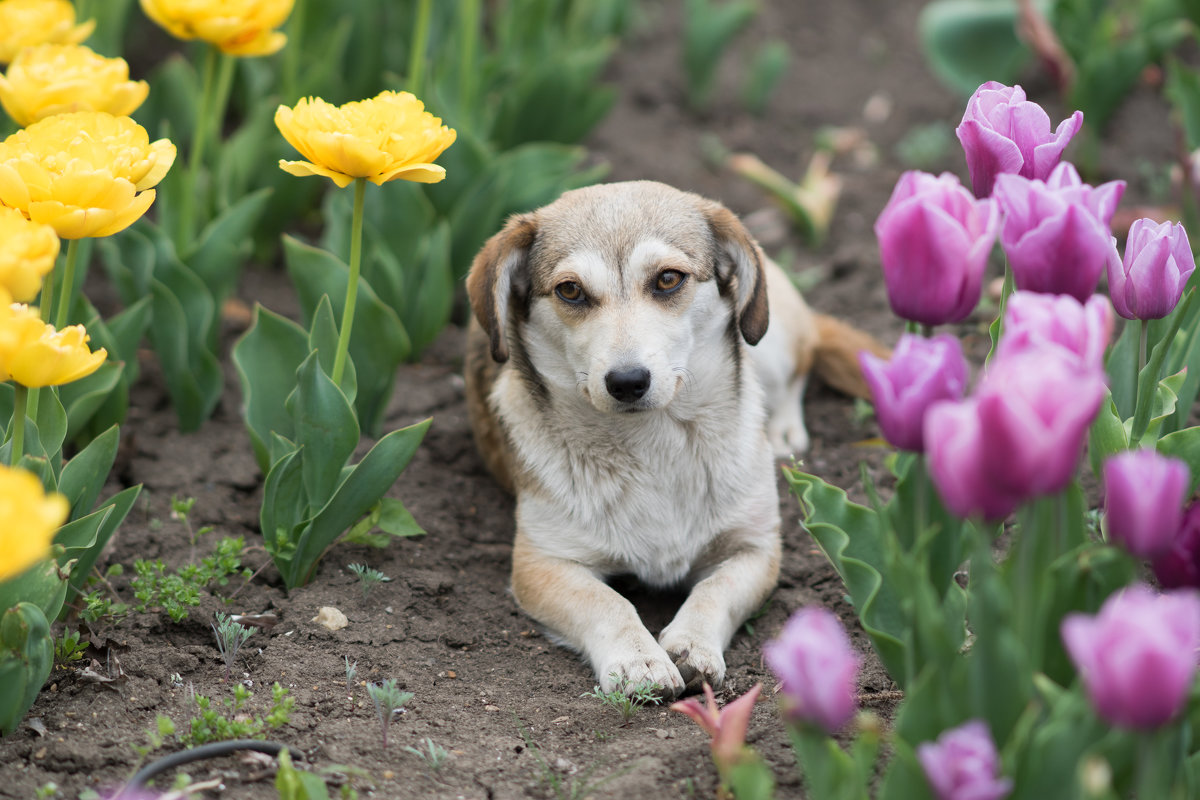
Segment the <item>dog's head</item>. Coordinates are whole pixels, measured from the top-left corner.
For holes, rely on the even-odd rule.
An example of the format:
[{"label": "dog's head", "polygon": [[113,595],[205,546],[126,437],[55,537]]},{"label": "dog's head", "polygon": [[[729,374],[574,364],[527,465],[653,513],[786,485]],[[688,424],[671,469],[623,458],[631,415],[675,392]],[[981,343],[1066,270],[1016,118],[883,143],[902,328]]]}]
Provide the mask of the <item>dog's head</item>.
[{"label": "dog's head", "polygon": [[650,410],[668,405],[688,376],[711,368],[726,348],[712,349],[713,340],[742,338],[753,345],[764,335],[769,320],[766,288],[760,251],[738,219],[728,209],[712,201],[649,181],[594,186],[569,192],[544,209],[511,218],[504,229],[490,239],[475,260],[466,284],[475,315],[489,336],[493,359],[502,363],[513,355],[558,389],[580,392],[601,412]]}]

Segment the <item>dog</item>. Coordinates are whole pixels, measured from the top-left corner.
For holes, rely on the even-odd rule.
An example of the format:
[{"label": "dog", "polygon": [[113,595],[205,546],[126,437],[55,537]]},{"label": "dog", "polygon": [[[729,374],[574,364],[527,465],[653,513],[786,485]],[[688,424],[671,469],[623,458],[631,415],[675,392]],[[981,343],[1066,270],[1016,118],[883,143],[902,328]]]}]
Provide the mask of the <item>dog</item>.
[{"label": "dog", "polygon": [[[640,180],[572,190],[541,210],[515,216],[484,245],[466,279],[472,310],[465,365],[468,410],[477,446],[488,469],[517,499],[511,587],[520,608],[589,661],[606,693],[653,681],[667,698],[724,680],[724,652],[737,628],[763,604],[777,582],[781,553],[775,456],[801,452],[809,445],[800,406],[806,380],[812,370],[843,392],[866,396],[856,352],[884,350],[874,339],[830,317],[814,314],[780,268],[768,260],[737,217],[722,205],[662,184]],[[643,625],[633,605],[605,582],[607,577],[628,572],[652,587],[691,587],[685,602],[657,639]]]}]

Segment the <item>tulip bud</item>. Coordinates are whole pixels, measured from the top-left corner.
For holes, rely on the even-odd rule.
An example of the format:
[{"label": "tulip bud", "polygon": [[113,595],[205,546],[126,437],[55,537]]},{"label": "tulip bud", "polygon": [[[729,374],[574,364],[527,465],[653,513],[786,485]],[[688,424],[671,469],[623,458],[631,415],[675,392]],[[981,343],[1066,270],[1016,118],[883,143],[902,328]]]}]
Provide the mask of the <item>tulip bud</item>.
[{"label": "tulip bud", "polygon": [[1004,173],[1017,174],[1030,179],[1044,180],[1059,163],[1064,149],[1083,124],[1083,112],[1077,111],[1051,132],[1049,115],[1037,104],[1026,100],[1026,95],[1020,86],[1007,87],[997,82],[990,81],[980,86],[971,97],[956,133],[964,149],[974,192],[978,198],[991,195],[997,175]]},{"label": "tulip bud", "polygon": [[1200,596],[1192,590],[1175,590],[1158,595],[1146,585],[1135,585],[1109,597],[1095,617],[1075,612],[1062,621],[1061,634],[1067,651],[1079,673],[1092,705],[1099,716],[1111,724],[1126,728],[1153,729],[1166,724],[1183,709],[1197,666],[1196,650],[1200,645]]},{"label": "tulip bud", "polygon": [[987,200],[977,200],[948,172],[936,177],[927,173],[911,171],[901,176],[888,203],[875,223],[888,297],[894,312],[902,318],[928,325],[960,321],[969,315],[979,301],[984,270],[996,237],[999,219],[995,205]]},{"label": "tulip bud", "polygon": [[1000,236],[1017,288],[1042,293],[1071,295],[1083,303],[1094,293],[1100,277],[1112,257],[1116,256],[1116,244],[1108,226],[1125,187],[1124,181],[1114,181],[1095,187],[1084,184],[1072,164],[1063,162],[1056,167],[1045,182],[1007,174],[997,177],[993,197],[1004,215]]},{"label": "tulip bud", "polygon": [[1084,305],[1070,295],[1052,295],[1023,291],[1018,291],[1009,297],[1005,311],[1003,335],[998,346],[997,357],[1003,359],[1031,349],[1053,348],[1088,369],[1103,370],[1105,352],[1111,336],[1113,321],[1109,302],[1102,295],[1092,295]]},{"label": "tulip bud", "polygon": [[1118,314],[1127,319],[1157,319],[1167,316],[1177,305],[1189,277],[1195,269],[1195,263],[1186,232],[1182,225],[1165,222],[1158,224],[1151,219],[1143,218],[1135,221],[1130,227],[1123,261],[1111,257],[1108,263],[1108,281],[1113,304]]},{"label": "tulip bud", "polygon": [[1189,469],[1183,461],[1161,455],[1149,449],[1119,453],[1105,461],[1103,472],[1105,495],[1104,505],[1106,529],[1109,540],[1122,546],[1133,555],[1143,559],[1152,559],[1169,552],[1182,522],[1182,505],[1189,487]]},{"label": "tulip bud", "polygon": [[786,712],[792,718],[814,724],[830,733],[844,726],[855,714],[858,669],[860,661],[838,619],[827,609],[814,607],[799,610],[789,619],[778,638],[767,643],[764,648],[764,656],[768,665],[780,680],[787,704]]},{"label": "tulip bud", "polygon": [[960,399],[964,393],[968,371],[959,340],[947,334],[928,339],[920,336],[904,335],[900,340],[888,362],[865,351],[858,355],[864,377],[870,389],[881,431],[886,439],[897,448],[918,452],[924,450],[924,421],[926,409],[936,401]]},{"label": "tulip bud", "polygon": [[921,743],[917,749],[917,755],[929,784],[938,800],[999,800],[1011,794],[1013,783],[1010,779],[998,777],[1000,769],[999,756],[987,725],[981,720],[971,720],[940,735],[935,743]]},{"label": "tulip bud", "polygon": [[1200,588],[1200,502],[1190,504],[1183,512],[1181,524],[1173,536],[1171,546],[1167,551],[1152,561],[1152,566],[1156,579],[1162,587],[1169,589],[1189,587]]}]

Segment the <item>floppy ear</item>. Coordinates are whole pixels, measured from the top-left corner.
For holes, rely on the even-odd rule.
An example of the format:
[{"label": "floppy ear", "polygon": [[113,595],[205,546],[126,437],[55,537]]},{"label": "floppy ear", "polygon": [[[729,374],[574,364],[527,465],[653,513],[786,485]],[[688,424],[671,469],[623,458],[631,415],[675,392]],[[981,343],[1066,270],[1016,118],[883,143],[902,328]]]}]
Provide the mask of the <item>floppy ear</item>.
[{"label": "floppy ear", "polygon": [[513,296],[525,296],[530,288],[527,265],[529,250],[536,235],[536,226],[531,215],[511,217],[504,228],[489,239],[475,259],[466,281],[467,291],[474,314],[483,328],[489,334],[491,355],[496,362],[505,362],[508,358],[506,335]]},{"label": "floppy ear", "polygon": [[753,346],[766,334],[769,318],[766,281],[760,249],[738,218],[726,208],[716,203],[706,203],[703,210],[716,240],[718,251],[717,267],[719,280],[726,286],[732,280],[736,289],[735,306],[739,328],[745,341]]}]

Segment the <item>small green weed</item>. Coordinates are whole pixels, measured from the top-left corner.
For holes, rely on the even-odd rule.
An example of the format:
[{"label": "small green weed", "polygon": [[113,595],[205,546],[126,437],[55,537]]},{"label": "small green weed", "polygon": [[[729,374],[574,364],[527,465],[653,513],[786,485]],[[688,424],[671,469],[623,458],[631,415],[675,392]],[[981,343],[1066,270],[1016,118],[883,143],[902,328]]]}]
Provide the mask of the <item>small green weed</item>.
[{"label": "small green weed", "polygon": [[400,690],[395,679],[388,679],[380,683],[368,683],[367,688],[368,694],[374,704],[380,719],[382,730],[382,742],[385,749],[388,745],[388,730],[393,716],[398,712],[415,696],[411,693]]},{"label": "small green weed", "polygon": [[622,678],[613,672],[610,676],[616,686],[611,692],[604,692],[598,684],[591,693],[585,693],[580,697],[591,697],[601,701],[602,706],[611,707],[617,710],[621,715],[623,724],[628,722],[641,707],[648,704],[660,704],[662,686],[647,679],[635,685],[630,685],[627,679]]},{"label": "small green weed", "polygon": [[348,569],[356,575],[359,579],[364,599],[366,599],[375,586],[382,582],[390,581],[390,578],[380,571],[361,564],[354,563],[347,565]]},{"label": "small green weed", "polygon": [[223,710],[219,707],[214,708],[211,699],[198,693],[194,695],[194,700],[201,713],[190,721],[188,732],[180,736],[180,741],[188,748],[212,742],[236,739],[258,739],[268,729],[273,730],[288,724],[295,702],[286,689],[277,682],[272,685],[272,705],[265,717],[248,714],[242,709],[253,695],[243,684],[234,684],[233,698],[226,698],[223,703]]},{"label": "small green weed", "polygon": [[219,612],[216,615],[216,622],[212,626],[217,641],[217,645],[225,664],[225,676],[226,682],[232,680],[232,671],[238,651],[253,634],[255,630],[242,625],[226,615]]},{"label": "small green weed", "polygon": [[78,631],[66,631],[61,638],[57,639],[54,644],[54,663],[56,667],[62,667],[82,659],[84,652],[89,645],[89,641],[81,641],[81,637]]},{"label": "small green weed", "polygon": [[212,554],[203,558],[199,564],[190,564],[173,573],[168,573],[161,559],[153,561],[138,559],[133,565],[136,574],[131,583],[136,601],[135,610],[141,613],[153,607],[162,607],[173,621],[180,622],[188,617],[188,609],[199,605],[201,592],[213,583],[222,586],[226,585],[230,576],[239,574],[248,579],[252,574],[250,570],[241,568],[241,558],[244,547],[244,537],[225,537],[218,541]]},{"label": "small green weed", "polygon": [[403,748],[406,752],[411,753],[421,758],[430,769],[435,772],[440,770],[447,760],[449,755],[447,750],[433,742],[431,738],[427,737],[422,740],[425,750],[411,746],[407,746]]},{"label": "small green weed", "polygon": [[527,749],[537,762],[539,769],[538,778],[553,794],[557,800],[582,800],[595,792],[608,783],[632,771],[636,765],[631,765],[611,773],[597,780],[592,779],[596,772],[604,766],[604,760],[597,760],[576,775],[561,775],[550,765],[538,746],[534,743],[528,732],[517,717],[518,727]]}]

